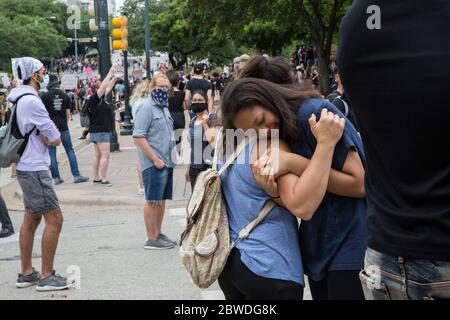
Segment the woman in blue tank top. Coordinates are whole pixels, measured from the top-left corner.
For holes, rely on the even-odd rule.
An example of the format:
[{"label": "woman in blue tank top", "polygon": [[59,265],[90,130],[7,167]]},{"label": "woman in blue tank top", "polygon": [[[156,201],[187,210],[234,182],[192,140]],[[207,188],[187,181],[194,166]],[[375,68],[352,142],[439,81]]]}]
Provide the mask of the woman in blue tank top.
[{"label": "woman in blue tank top", "polygon": [[[252,132],[243,123],[244,114],[237,113],[235,117],[227,117],[229,113],[228,105],[233,103],[233,98],[226,90],[223,110],[225,119],[229,121],[224,124],[225,139],[224,146],[230,145],[226,142],[234,139],[237,129],[242,129],[247,134],[256,133],[257,140],[250,143],[229,168],[221,175],[223,192],[228,212],[231,239],[236,240],[238,233],[257,217],[267,201],[271,199],[278,203],[264,220],[252,231],[247,239],[239,242],[229,258],[219,280],[220,286],[227,300],[269,299],[302,299],[304,283],[302,262],[298,236],[298,218],[308,219],[312,216],[322,200],[327,188],[331,167],[331,163],[335,146],[342,136],[345,121],[335,114],[324,112],[319,123],[313,117],[310,123],[318,143],[314,155],[302,177],[288,177],[283,184],[283,188],[279,188],[279,195],[263,188],[265,178],[274,178],[270,175],[261,175],[253,164],[266,152],[275,150],[273,143],[278,144],[285,154],[282,158],[299,157],[291,153],[286,143],[271,135],[270,129],[276,129],[278,120],[274,118],[266,119],[271,125]],[[225,157],[231,154],[225,147]],[[301,202],[297,199],[308,199]],[[231,135],[229,129],[233,129]]]}]

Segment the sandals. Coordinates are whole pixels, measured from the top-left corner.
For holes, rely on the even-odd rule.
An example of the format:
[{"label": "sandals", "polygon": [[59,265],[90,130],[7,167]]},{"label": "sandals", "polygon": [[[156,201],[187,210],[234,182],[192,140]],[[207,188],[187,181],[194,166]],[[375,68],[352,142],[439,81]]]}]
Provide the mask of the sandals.
[{"label": "sandals", "polygon": [[102,185],[106,186],[107,187],[112,187],[112,183],[107,180],[106,181],[102,181],[101,184]]},{"label": "sandals", "polygon": [[99,184],[104,186],[111,187],[112,185],[112,183],[107,180],[103,181],[104,180],[93,180],[94,185],[95,184]]}]

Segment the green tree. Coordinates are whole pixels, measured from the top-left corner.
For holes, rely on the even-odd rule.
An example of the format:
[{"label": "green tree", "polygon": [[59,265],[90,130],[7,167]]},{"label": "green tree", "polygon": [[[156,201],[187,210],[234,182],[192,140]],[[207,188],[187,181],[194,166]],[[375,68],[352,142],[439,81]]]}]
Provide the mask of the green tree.
[{"label": "green tree", "polygon": [[274,54],[294,42],[311,42],[316,48],[320,62],[320,70],[322,75],[321,86],[321,91],[325,93],[329,90],[329,67],[331,50],[337,34],[339,24],[351,0],[267,0],[251,1],[233,0],[221,1],[199,0],[187,0],[190,8],[202,8],[203,13],[210,18],[210,23],[219,28],[239,45],[245,45]]},{"label": "green tree", "polygon": [[31,1],[15,0],[0,0],[0,24],[5,27],[0,30],[0,68],[6,70],[11,70],[10,59],[13,58],[27,55],[42,59],[60,56],[67,46],[67,42],[64,35],[66,34],[67,6],[61,3],[50,0],[35,0]]},{"label": "green tree", "polygon": [[54,27],[51,22],[45,19],[31,16],[19,15],[13,19],[0,15],[0,24],[9,28],[0,28],[0,69],[11,71],[11,58],[26,56],[32,56],[41,59],[53,57],[61,55],[62,51],[66,48],[67,44],[65,37],[59,34]]},{"label": "green tree", "polygon": [[[219,64],[228,61],[236,54],[237,50],[232,41],[228,40],[223,32],[217,32],[217,30],[211,30],[208,17],[204,15],[201,8],[189,8],[187,0],[150,0],[150,22],[151,44],[152,50],[168,52],[170,61],[174,68],[179,69],[187,62],[189,57],[194,58],[209,58],[211,62]],[[142,52],[145,47],[145,27],[144,4],[144,0],[127,0],[124,5],[124,10],[129,14],[129,42],[131,50],[135,52]]]},{"label": "green tree", "polygon": [[329,66],[333,43],[336,39],[339,25],[348,7],[352,1],[348,0],[294,0],[295,6],[303,24],[308,29],[318,54],[320,62],[320,72],[322,76],[320,86],[321,92],[328,93],[330,85],[329,80],[330,73]]},{"label": "green tree", "polygon": [[[66,28],[65,26],[67,17],[67,7],[65,4],[51,0],[35,0],[31,1],[15,0],[0,0],[0,14],[1,14],[11,19],[14,19],[20,15],[38,17],[49,19],[57,32],[60,34],[65,34]],[[51,21],[50,18],[54,18]]]}]

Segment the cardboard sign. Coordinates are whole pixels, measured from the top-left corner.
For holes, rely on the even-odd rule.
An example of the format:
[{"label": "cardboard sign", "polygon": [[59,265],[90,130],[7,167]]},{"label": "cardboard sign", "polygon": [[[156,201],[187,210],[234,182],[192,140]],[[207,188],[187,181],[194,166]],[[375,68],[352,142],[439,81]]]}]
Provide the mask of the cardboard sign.
[{"label": "cardboard sign", "polygon": [[2,79],[3,88],[9,88],[11,85],[8,75],[6,73],[2,73],[1,75],[0,73],[1,81]]},{"label": "cardboard sign", "polygon": [[116,70],[115,74],[113,75],[117,78],[122,78],[123,80],[124,74],[124,57],[122,52],[120,51],[114,51],[111,57],[111,61],[112,65]]},{"label": "cardboard sign", "polygon": [[78,86],[78,78],[76,75],[66,74],[68,75],[63,75],[61,79],[61,87],[65,89],[66,90],[72,90],[77,88]]}]

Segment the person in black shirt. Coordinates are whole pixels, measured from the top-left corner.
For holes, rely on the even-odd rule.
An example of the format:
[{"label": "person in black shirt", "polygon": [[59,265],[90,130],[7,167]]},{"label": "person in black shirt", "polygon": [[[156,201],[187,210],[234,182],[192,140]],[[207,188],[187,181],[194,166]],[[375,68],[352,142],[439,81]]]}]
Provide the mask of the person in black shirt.
[{"label": "person in black shirt", "polygon": [[449,145],[450,129],[450,97],[447,93],[450,86],[450,44],[448,32],[450,28],[450,1],[435,0],[421,1],[361,0],[354,2],[343,21],[340,31],[340,51],[338,55],[338,63],[343,84],[354,111],[364,143],[367,158],[366,179],[369,237],[365,271],[360,275],[367,299],[417,299],[421,300],[450,299],[450,170],[449,159],[443,154]]},{"label": "person in black shirt", "polygon": [[[49,83],[47,87],[47,92],[42,94],[41,98],[48,112],[51,119],[55,124],[61,133],[61,139],[67,156],[69,160],[71,170],[75,183],[81,183],[86,182],[90,179],[80,174],[77,159],[73,147],[70,133],[68,125],[68,119],[71,113],[70,108],[70,102],[66,93],[58,88],[59,86],[59,81],[56,75],[51,74],[49,77]],[[48,147],[51,160],[51,172],[55,185],[59,185],[65,182],[61,178],[58,167],[57,156],[57,147],[53,146]]]},{"label": "person in black shirt", "polygon": [[107,76],[100,85],[98,82],[94,87],[94,91],[88,101],[88,111],[90,123],[89,131],[90,137],[90,142],[95,144],[95,151],[96,155],[93,166],[94,183],[101,184],[109,187],[113,185],[107,180],[107,173],[109,164],[110,152],[110,144],[111,134],[114,128],[115,123],[114,122],[113,109],[111,103],[107,101],[107,97],[114,87],[117,79],[114,77],[115,69],[111,68]]},{"label": "person in black shirt", "polygon": [[187,83],[185,91],[186,93],[185,101],[186,105],[190,105],[193,92],[198,91],[202,91],[207,93],[208,101],[209,106],[208,107],[210,112],[212,112],[213,107],[212,86],[211,82],[203,78],[204,68],[204,64],[199,63],[194,66],[194,75],[192,79]]},{"label": "person in black shirt", "polygon": [[195,114],[195,116],[191,121],[189,125],[189,138],[191,150],[191,160],[190,165],[187,169],[185,176],[186,182],[190,182],[192,190],[194,189],[197,178],[200,173],[211,167],[212,161],[212,155],[208,157],[205,153],[205,149],[210,145],[214,145],[220,126],[220,122],[216,114],[209,114],[208,109],[208,100],[205,92],[201,91],[194,91],[192,100],[191,109]]},{"label": "person in black shirt", "polygon": [[344,89],[344,88],[339,74],[337,70],[334,77],[337,88],[329,95],[325,98],[330,101],[334,105],[342,112],[355,127],[358,131],[359,130],[357,126],[355,117],[349,101]]},{"label": "person in black shirt", "polygon": [[182,152],[181,151],[181,146],[182,134],[186,126],[186,120],[185,111],[187,110],[185,102],[185,92],[179,90],[180,78],[177,72],[168,74],[168,77],[171,84],[171,91],[169,99],[169,110],[174,121],[174,126],[175,136],[177,147],[178,153]]},{"label": "person in black shirt", "polygon": [[178,87],[180,82],[179,77],[177,73],[167,75],[171,84],[171,91],[169,99],[169,110],[174,121],[174,130],[181,129],[185,129],[186,125],[186,121],[184,112],[187,110],[185,103],[185,92],[181,91]]}]

